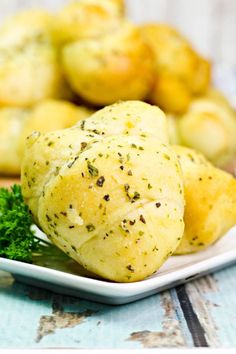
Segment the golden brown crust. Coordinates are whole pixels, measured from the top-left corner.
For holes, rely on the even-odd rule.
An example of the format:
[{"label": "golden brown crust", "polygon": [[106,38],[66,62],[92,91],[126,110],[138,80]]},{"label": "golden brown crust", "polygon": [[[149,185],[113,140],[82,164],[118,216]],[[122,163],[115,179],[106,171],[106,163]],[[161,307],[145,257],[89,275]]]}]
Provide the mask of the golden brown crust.
[{"label": "golden brown crust", "polygon": [[18,149],[19,145],[20,136],[22,133],[23,124],[24,124],[29,114],[30,113],[26,110],[14,108],[4,108],[0,110],[0,175],[19,175],[20,171],[20,158]]},{"label": "golden brown crust", "polygon": [[87,38],[97,38],[117,28],[124,14],[124,0],[82,0],[78,1],[75,1],[68,4],[57,14],[58,26],[58,31],[57,35],[59,42],[65,43]]},{"label": "golden brown crust", "polygon": [[51,16],[45,12],[41,11],[26,11],[10,18],[0,29],[0,106],[5,106],[28,107],[43,99],[51,97],[56,97],[61,84],[61,72],[58,61],[58,53],[54,41],[50,26],[51,22]]},{"label": "golden brown crust", "polygon": [[232,159],[236,152],[236,115],[225,98],[221,94],[211,90],[206,96],[193,100],[186,114],[179,118],[178,122],[181,144],[182,144],[200,151],[213,163],[219,166],[223,166]]},{"label": "golden brown crust", "polygon": [[150,101],[158,105],[165,111],[173,113],[182,113],[186,111],[190,102],[192,97],[196,94],[202,94],[208,89],[210,78],[210,63],[195,52],[190,43],[176,30],[167,25],[161,24],[145,24],[140,27],[140,31],[144,39],[153,51],[155,59],[155,79],[154,86],[150,94]]},{"label": "golden brown crust", "polygon": [[156,73],[154,76],[154,83],[151,91],[149,97],[150,102],[157,104],[159,107],[165,111],[171,112],[175,114],[180,114],[188,109],[192,97],[188,89],[184,83],[180,80],[174,76],[169,74],[160,74]]},{"label": "golden brown crust", "polygon": [[153,59],[151,51],[148,46],[144,43],[137,29],[131,24],[124,22],[119,29],[98,39],[91,39],[74,42],[65,46],[62,53],[62,63],[66,76],[72,87],[77,93],[90,102],[99,105],[104,105],[116,102],[118,100],[143,99],[146,97],[153,79]]},{"label": "golden brown crust", "polygon": [[72,126],[80,120],[92,114],[92,111],[84,107],[76,106],[68,102],[55,100],[44,100],[32,109],[12,108],[4,108],[0,109],[0,175],[19,175],[24,151],[26,138],[34,131],[47,132],[59,129],[63,129]]},{"label": "golden brown crust", "polygon": [[215,242],[226,233],[229,229],[235,225],[236,221],[236,181],[233,176],[221,170],[216,168],[212,165],[199,153],[191,149],[179,146],[174,146],[174,149],[180,162],[183,173],[184,182],[185,206],[185,212],[184,216],[185,228],[184,235],[175,253],[182,254],[196,252],[206,248]]}]

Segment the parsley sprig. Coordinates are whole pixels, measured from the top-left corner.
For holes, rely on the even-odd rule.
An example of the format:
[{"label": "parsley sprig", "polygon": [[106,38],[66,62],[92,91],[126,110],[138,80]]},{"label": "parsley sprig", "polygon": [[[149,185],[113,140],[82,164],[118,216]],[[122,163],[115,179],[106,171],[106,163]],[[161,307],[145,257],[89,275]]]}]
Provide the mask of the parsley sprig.
[{"label": "parsley sprig", "polygon": [[27,205],[25,203],[22,196],[20,185],[13,185],[10,190],[4,188],[0,188],[0,257],[8,258],[8,259],[32,263],[32,256],[34,252],[39,250],[41,242],[44,242],[36,236],[32,228],[33,221]]}]

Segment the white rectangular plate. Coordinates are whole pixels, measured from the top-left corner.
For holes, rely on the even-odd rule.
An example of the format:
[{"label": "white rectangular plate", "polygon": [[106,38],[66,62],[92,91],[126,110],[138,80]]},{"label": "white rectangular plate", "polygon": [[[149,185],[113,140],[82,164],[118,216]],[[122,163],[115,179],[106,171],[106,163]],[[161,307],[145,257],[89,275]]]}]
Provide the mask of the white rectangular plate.
[{"label": "white rectangular plate", "polygon": [[12,273],[16,280],[57,292],[99,302],[117,305],[131,302],[145,297],[183,283],[226,266],[236,261],[236,227],[234,227],[219,241],[204,251],[189,255],[175,256],[170,257],[160,270],[145,280],[133,283],[115,283],[95,278],[84,270],[72,260],[66,257],[63,262],[63,254],[61,260],[61,253],[58,257],[50,254],[46,255],[42,262],[35,262],[41,265],[31,264],[0,258],[0,269]]}]

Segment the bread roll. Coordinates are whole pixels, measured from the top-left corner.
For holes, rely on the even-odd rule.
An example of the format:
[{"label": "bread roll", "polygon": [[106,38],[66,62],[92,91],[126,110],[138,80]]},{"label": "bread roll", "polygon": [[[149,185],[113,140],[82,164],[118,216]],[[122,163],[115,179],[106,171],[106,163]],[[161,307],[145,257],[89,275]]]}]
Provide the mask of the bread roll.
[{"label": "bread roll", "polygon": [[218,166],[223,166],[232,159],[236,152],[236,117],[235,113],[227,102],[221,96],[217,95],[209,94],[209,99],[208,96],[197,99],[192,102],[187,113],[181,117],[178,121],[181,144],[182,144],[195,149],[201,152],[213,163]]},{"label": "bread roll", "polygon": [[100,38],[86,39],[67,44],[62,51],[62,63],[66,77],[74,91],[86,100],[96,105],[105,105],[113,103],[119,100],[130,100],[143,99],[146,97],[151,85],[153,72],[153,59],[152,54],[149,48],[143,41],[137,29],[129,23],[123,22],[121,26],[117,30],[107,34]]},{"label": "bread roll", "polygon": [[79,1],[74,1],[66,5],[57,15],[58,26],[57,37],[61,43],[69,42],[87,38],[96,38],[101,36],[108,32],[118,28],[120,20],[122,19],[124,11],[124,0],[81,0]]},{"label": "bread roll", "polygon": [[0,29],[0,106],[5,106],[28,107],[44,99],[57,96],[61,85],[61,72],[58,60],[58,52],[55,45],[54,40],[49,23],[51,18],[48,14],[41,11],[28,11],[14,16],[5,22]]},{"label": "bread roll", "polygon": [[203,155],[189,148],[178,146],[173,147],[179,159],[183,173],[184,183],[185,207],[184,219],[185,225],[184,235],[175,253],[182,254],[196,252],[204,249],[216,242],[221,237],[232,227],[236,224],[236,181],[233,176],[215,167],[205,159]]},{"label": "bread roll", "polygon": [[24,139],[28,136],[34,131],[38,131],[44,133],[73,126],[75,124],[79,121],[84,119],[91,115],[92,115],[93,111],[85,107],[81,106],[77,106],[69,102],[58,100],[48,99],[34,106],[28,119],[24,127],[23,136],[24,134]]},{"label": "bread roll", "polygon": [[19,145],[19,138],[22,131],[22,127],[26,120],[29,113],[26,109],[14,108],[4,108],[0,110],[0,175],[20,175],[20,158],[18,149]]},{"label": "bread roll", "polygon": [[32,109],[12,108],[4,108],[0,109],[0,174],[9,175],[19,175],[20,173],[21,162],[25,147],[26,137],[34,131],[47,132],[59,129],[63,129],[71,126],[93,113],[85,107],[78,107],[68,102],[49,99],[41,102]]},{"label": "bread roll", "polygon": [[186,111],[194,95],[204,94],[209,85],[210,77],[210,63],[199,55],[196,52],[188,41],[179,33],[174,29],[167,25],[161,24],[150,24],[141,25],[140,30],[144,39],[153,51],[155,59],[155,66],[154,85],[150,93],[150,101],[159,106],[166,112],[181,114]]},{"label": "bread roll", "polygon": [[[156,271],[175,250],[183,233],[183,216],[184,206],[181,173],[177,159],[172,149],[167,145],[166,122],[162,112],[156,107],[140,102],[131,101],[117,104],[102,110],[71,129],[40,135],[35,134],[29,138],[22,170],[22,188],[24,197],[37,223],[56,245],[89,270],[107,279],[119,282],[130,282],[143,279]],[[148,131],[150,122],[154,131]],[[136,127],[132,124],[136,119],[138,123]],[[103,124],[105,121],[110,122],[111,126]],[[158,130],[164,128],[163,134]],[[98,127],[101,120],[101,129]],[[138,116],[133,112],[139,112]]]}]

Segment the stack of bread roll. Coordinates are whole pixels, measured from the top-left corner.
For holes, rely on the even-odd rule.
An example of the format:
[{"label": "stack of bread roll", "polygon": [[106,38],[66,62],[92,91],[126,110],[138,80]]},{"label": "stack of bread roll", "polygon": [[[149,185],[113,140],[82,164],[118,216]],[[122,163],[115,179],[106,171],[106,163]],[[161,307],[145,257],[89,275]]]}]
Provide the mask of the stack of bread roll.
[{"label": "stack of bread roll", "polygon": [[228,231],[236,222],[236,181],[233,176],[215,167],[196,151],[185,147],[170,145],[167,131],[167,120],[163,112],[156,107],[140,101],[127,101],[105,107],[68,129],[43,134],[35,133],[28,138],[22,169],[22,185],[24,197],[37,224],[57,246],[88,270],[107,279],[120,282],[129,282],[141,280],[158,270],[161,266],[173,253],[182,254],[200,251],[210,246]]},{"label": "stack of bread roll", "polygon": [[[235,154],[236,146],[234,137],[235,129],[235,116],[226,99],[219,98],[220,94],[212,94],[211,83],[211,66],[209,61],[202,57],[182,35],[168,25],[151,23],[138,26],[130,22],[125,15],[125,4],[123,0],[79,0],[68,4],[54,14],[42,9],[25,11],[6,20],[0,28],[0,175],[20,175],[23,148],[18,146],[25,140],[25,124],[29,125],[28,132],[35,130],[47,131],[68,127],[75,122],[64,109],[65,118],[61,120],[55,100],[69,101],[70,112],[74,103],[78,106],[74,109],[85,111],[84,106],[89,106],[89,112],[121,100],[142,100],[158,106],[168,115],[171,132],[178,136],[180,144],[195,148],[203,153],[214,163],[222,167],[228,164]],[[49,109],[50,119],[41,121],[41,126],[29,121],[34,114],[27,114],[36,109],[38,104],[47,105],[48,100],[54,100],[55,111]],[[208,138],[209,128],[216,138],[215,146]],[[209,110],[214,112],[214,117],[209,122]],[[24,117],[28,116],[26,124]]]},{"label": "stack of bread roll", "polygon": [[14,16],[0,26],[0,176],[21,176],[23,194],[37,224],[55,244],[90,271],[110,280],[121,282],[130,282],[144,279],[160,268],[169,256],[200,251],[216,241],[236,223],[236,183],[233,176],[221,170],[235,157],[236,145],[236,119],[234,111],[225,97],[211,86],[211,63],[194,50],[190,42],[174,29],[165,24],[149,23],[138,26],[130,22],[125,15],[125,4],[123,0],[79,0],[68,4],[56,14],[41,10],[29,10]]}]

